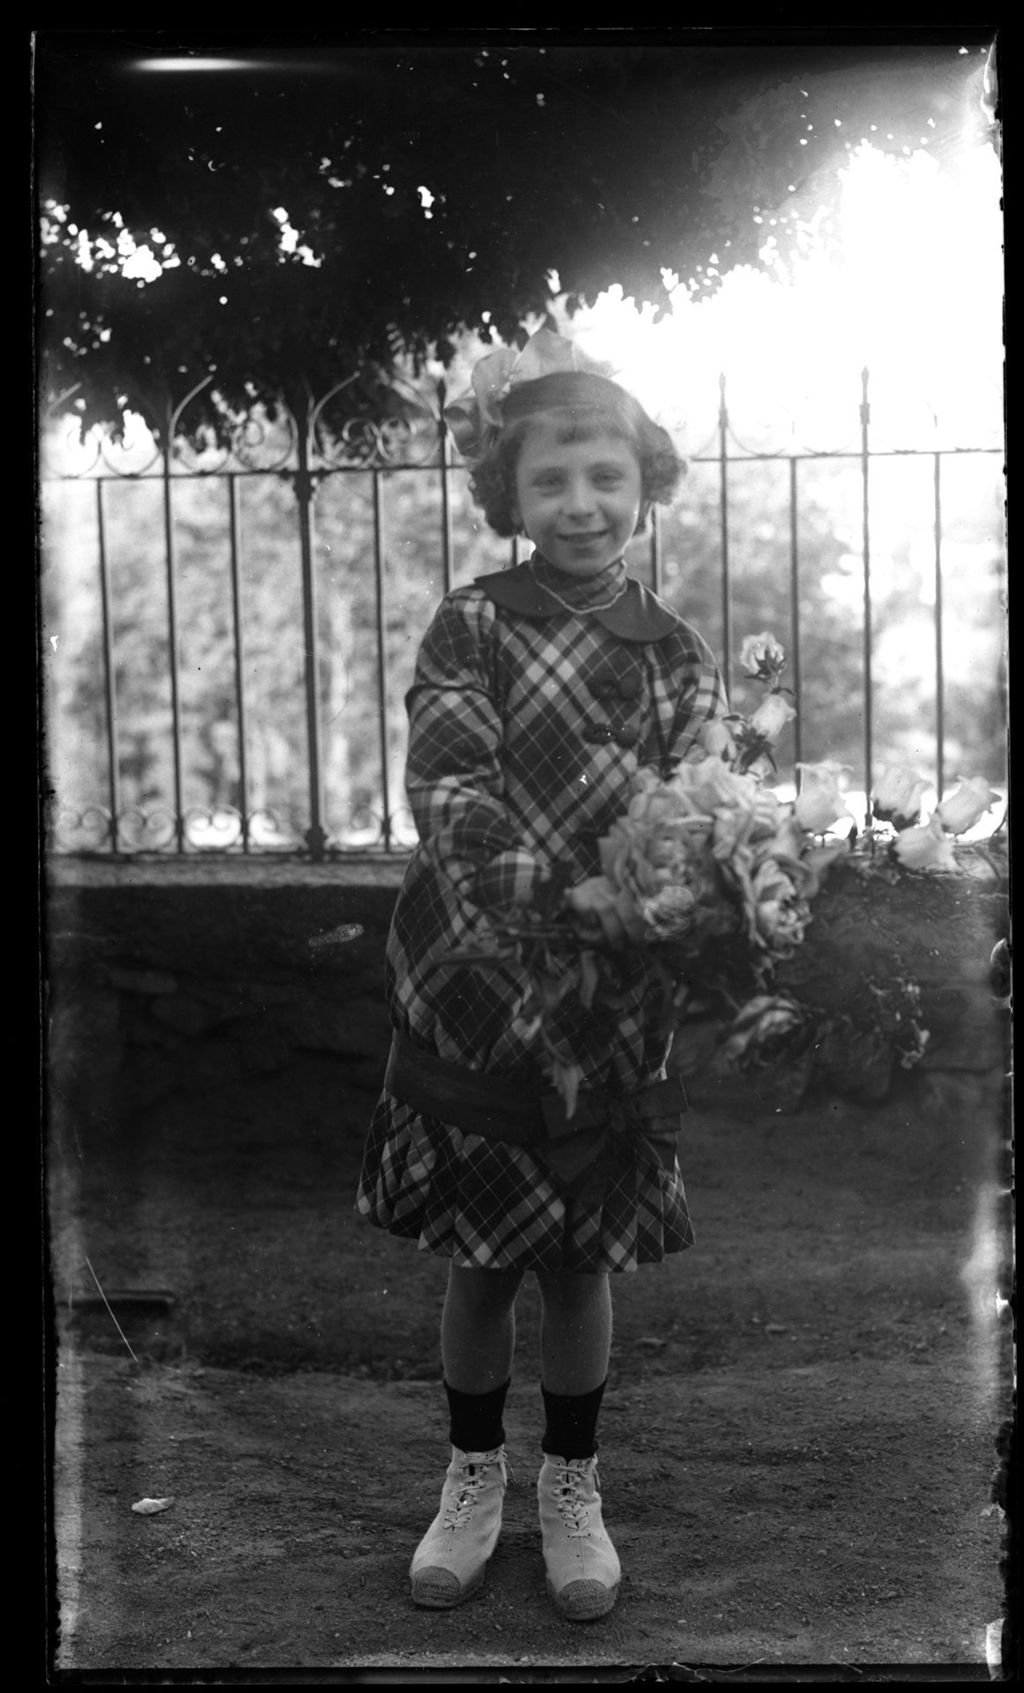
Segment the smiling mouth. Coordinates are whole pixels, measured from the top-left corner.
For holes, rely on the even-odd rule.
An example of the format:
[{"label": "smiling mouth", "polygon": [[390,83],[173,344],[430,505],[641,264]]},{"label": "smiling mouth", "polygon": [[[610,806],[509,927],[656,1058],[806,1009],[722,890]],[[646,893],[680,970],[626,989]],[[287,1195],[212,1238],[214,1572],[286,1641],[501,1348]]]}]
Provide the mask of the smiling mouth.
[{"label": "smiling mouth", "polygon": [[600,531],[582,532],[558,537],[559,541],[570,543],[583,543],[592,542],[603,538],[609,532],[604,529]]}]

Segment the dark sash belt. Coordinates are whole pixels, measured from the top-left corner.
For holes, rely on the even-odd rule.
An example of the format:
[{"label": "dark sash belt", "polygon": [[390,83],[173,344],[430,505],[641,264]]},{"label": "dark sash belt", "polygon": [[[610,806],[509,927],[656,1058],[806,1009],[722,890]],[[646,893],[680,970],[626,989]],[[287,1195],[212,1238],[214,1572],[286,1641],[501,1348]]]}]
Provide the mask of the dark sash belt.
[{"label": "dark sash belt", "polygon": [[684,1089],[677,1078],[655,1082],[624,1097],[601,1091],[581,1090],[572,1118],[568,1117],[563,1099],[557,1092],[538,1090],[511,1076],[506,1078],[465,1069],[420,1048],[400,1031],[395,1031],[384,1086],[397,1099],[423,1115],[445,1122],[464,1132],[535,1148],[564,1191],[576,1193],[591,1180],[598,1181],[622,1166],[624,1157],[643,1145],[666,1170],[674,1168],[681,1115],[688,1108]]}]

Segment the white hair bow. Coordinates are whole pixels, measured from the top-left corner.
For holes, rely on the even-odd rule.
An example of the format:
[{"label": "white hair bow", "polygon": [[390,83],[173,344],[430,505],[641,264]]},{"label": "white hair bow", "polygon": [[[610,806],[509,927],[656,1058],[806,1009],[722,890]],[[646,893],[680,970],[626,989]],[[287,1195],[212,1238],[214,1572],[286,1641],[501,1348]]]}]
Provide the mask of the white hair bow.
[{"label": "white hair bow", "polygon": [[465,458],[479,458],[494,444],[502,425],[501,402],[513,387],[559,371],[585,371],[593,374],[608,375],[608,371],[581,351],[573,341],[542,327],[532,335],[521,349],[499,347],[479,360],[472,371],[470,390],[445,408],[445,418],[459,450]]}]

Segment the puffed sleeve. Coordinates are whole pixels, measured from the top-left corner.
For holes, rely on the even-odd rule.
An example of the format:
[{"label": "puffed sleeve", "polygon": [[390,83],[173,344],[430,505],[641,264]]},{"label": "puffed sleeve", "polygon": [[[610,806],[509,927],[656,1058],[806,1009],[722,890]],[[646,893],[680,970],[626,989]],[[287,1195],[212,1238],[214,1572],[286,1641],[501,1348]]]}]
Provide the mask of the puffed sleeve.
[{"label": "puffed sleeve", "polygon": [[452,881],[460,897],[490,910],[530,902],[545,870],[526,848],[504,798],[501,717],[493,652],[494,606],[476,589],[457,590],[442,601],[423,640],[406,702],[409,720],[406,788],[420,841],[439,871]]}]

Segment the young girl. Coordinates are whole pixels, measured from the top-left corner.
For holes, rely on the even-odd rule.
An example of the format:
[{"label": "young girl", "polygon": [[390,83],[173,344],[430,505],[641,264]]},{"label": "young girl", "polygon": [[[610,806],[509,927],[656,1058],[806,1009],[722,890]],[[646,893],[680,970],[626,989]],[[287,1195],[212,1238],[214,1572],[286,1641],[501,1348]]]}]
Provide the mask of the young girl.
[{"label": "young girl", "polygon": [[[368,1136],[357,1204],[363,1217],[451,1261],[440,1339],[452,1453],[437,1512],[411,1563],[412,1599],[422,1606],[451,1608],[479,1588],[498,1537],[507,1476],[502,1419],[514,1355],[516,1294],[528,1270],[536,1274],[542,1302],[540,1357],[544,1425],[537,1497],[548,1590],[561,1615],[577,1621],[600,1617],[614,1606],[621,1566],[602,1519],[596,1459],[598,1418],[608,1370],[612,1324],[610,1278],[693,1243],[675,1146],[683,1092],[664,1076],[665,1052],[643,966],[629,948],[615,909],[594,911],[599,838],[628,805],[633,775],[645,764],[666,774],[697,741],[703,725],[728,710],[718,669],[704,640],[669,606],[628,576],[622,553],[655,502],[671,500],[683,468],[668,436],[621,386],[581,364],[571,344],[542,330],[511,368],[505,350],[477,366],[478,430],[471,489],[498,535],[525,534],[536,548],[529,562],[448,593],[425,634],[407,701],[410,723],[407,786],[420,838],[396,905],[387,953],[387,993],[395,1036],[384,1087]],[[571,1120],[544,1069],[539,1041],[516,1015],[526,983],[513,965],[480,970],[447,958],[491,933],[488,921],[537,901],[555,878],[586,937],[618,952],[624,986],[611,1026],[577,1000],[560,1005],[561,1030],[584,1077]]]}]

